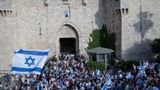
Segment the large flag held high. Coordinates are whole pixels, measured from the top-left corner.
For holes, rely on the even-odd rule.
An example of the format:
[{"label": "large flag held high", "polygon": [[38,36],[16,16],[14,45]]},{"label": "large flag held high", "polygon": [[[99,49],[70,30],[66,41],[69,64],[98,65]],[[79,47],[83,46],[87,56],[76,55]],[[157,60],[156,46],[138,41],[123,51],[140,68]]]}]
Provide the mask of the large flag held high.
[{"label": "large flag held high", "polygon": [[13,57],[12,62],[12,73],[15,74],[38,74],[38,76],[41,72],[41,70],[42,70],[47,58],[48,54],[48,50],[28,50],[18,49],[20,50],[16,50]]}]

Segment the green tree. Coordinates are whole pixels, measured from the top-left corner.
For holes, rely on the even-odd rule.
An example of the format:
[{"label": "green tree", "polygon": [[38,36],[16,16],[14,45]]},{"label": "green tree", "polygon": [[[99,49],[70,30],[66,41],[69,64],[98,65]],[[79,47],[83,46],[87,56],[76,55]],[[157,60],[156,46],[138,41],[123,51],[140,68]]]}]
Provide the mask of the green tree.
[{"label": "green tree", "polygon": [[160,39],[155,39],[151,45],[152,47],[152,51],[156,54],[160,54]]},{"label": "green tree", "polygon": [[93,31],[90,35],[87,49],[91,49],[97,47],[101,47],[113,49],[115,53],[116,45],[115,47],[116,37],[114,32],[110,32],[107,28],[106,25],[103,25],[102,28],[94,30]]},{"label": "green tree", "polygon": [[97,47],[101,45],[100,40],[99,41],[100,37],[99,30],[97,29],[93,31],[92,31],[91,35],[90,33],[89,41],[87,49],[89,49]]},{"label": "green tree", "polygon": [[94,70],[99,69],[101,72],[105,70],[106,65],[104,63],[94,62],[96,61],[91,61],[87,63],[88,68],[91,70],[96,71]]},{"label": "green tree", "polygon": [[152,43],[151,45],[152,49],[152,50],[155,54],[156,58],[156,62],[160,63],[160,39],[155,39]]}]

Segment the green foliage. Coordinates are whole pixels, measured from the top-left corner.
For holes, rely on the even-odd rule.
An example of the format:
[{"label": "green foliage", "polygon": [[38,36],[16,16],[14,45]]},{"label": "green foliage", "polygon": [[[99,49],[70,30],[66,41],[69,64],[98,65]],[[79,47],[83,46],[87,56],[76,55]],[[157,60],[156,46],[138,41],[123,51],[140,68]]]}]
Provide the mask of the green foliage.
[{"label": "green foliage", "polygon": [[151,45],[152,49],[152,51],[156,54],[160,54],[160,39],[155,39]]},{"label": "green foliage", "polygon": [[89,61],[87,65],[90,70],[94,70],[95,71],[97,69],[99,69],[101,72],[105,70],[106,65],[103,63],[98,62],[94,61],[90,61],[90,63]]},{"label": "green foliage", "polygon": [[156,58],[155,62],[158,63],[160,63],[160,39],[156,39],[152,42],[151,46],[152,50],[156,55]]},{"label": "green foliage", "polygon": [[101,47],[113,49],[115,53],[116,46],[115,45],[116,40],[116,36],[115,33],[112,32],[112,33],[108,30],[107,29],[106,25],[103,25],[102,28],[94,30],[93,31],[90,35],[87,49],[93,49],[91,48]]},{"label": "green foliage", "polygon": [[90,36],[89,41],[87,49],[95,48],[96,47],[100,46],[100,39],[99,41],[100,37],[99,30],[97,30],[97,29],[93,31],[91,35],[90,33]]}]

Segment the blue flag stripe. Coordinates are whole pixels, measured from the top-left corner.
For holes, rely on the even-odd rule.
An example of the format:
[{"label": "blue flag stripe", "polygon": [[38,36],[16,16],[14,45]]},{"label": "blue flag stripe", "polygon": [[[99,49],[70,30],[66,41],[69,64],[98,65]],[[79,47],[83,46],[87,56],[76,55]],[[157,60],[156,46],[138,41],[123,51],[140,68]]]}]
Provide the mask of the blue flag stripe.
[{"label": "blue flag stripe", "polygon": [[34,51],[22,50],[22,49],[18,51],[15,51],[15,54],[21,54],[34,55],[40,55],[41,56],[48,55],[48,51],[42,51],[44,52],[40,51],[42,52],[38,51]]},{"label": "blue flag stripe", "polygon": [[12,67],[12,71],[16,71],[25,72],[30,72],[34,71],[41,72],[42,68],[37,67],[33,68],[24,68]]}]

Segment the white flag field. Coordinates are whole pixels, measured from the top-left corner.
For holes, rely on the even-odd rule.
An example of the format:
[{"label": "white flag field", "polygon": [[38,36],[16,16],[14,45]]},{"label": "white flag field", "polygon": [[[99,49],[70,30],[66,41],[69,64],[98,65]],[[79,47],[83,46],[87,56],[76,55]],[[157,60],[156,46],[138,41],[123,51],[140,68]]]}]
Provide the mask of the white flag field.
[{"label": "white flag field", "polygon": [[46,50],[30,50],[18,49],[20,50],[16,50],[13,57],[12,61],[12,65],[11,72],[13,74],[36,74],[40,75],[44,65],[47,59],[48,53],[50,51]]}]

